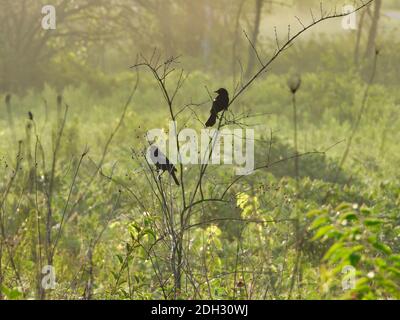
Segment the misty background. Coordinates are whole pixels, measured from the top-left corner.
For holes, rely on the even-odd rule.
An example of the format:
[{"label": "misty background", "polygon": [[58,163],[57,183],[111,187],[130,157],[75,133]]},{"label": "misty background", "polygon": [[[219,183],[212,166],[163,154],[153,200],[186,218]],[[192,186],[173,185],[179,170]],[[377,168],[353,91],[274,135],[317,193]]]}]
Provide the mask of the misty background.
[{"label": "misty background", "polygon": [[[2,0],[0,4],[0,92],[25,93],[30,89],[41,89],[46,83],[60,91],[69,86],[80,86],[83,82],[103,93],[109,92],[117,86],[118,74],[129,71],[128,67],[134,63],[137,54],[150,55],[155,47],[166,56],[181,56],[182,66],[187,71],[199,70],[217,78],[236,77],[242,72],[246,78],[251,75],[257,63],[244,32],[260,52],[264,59],[269,58],[276,48],[275,29],[281,42],[287,37],[289,24],[293,34],[302,27],[295,17],[299,17],[304,25],[311,22],[311,9],[317,17],[320,12],[320,1],[222,0],[218,1],[204,0],[113,0],[109,1],[97,0],[52,1],[56,11],[57,30],[42,30],[41,21],[44,16],[40,11],[47,1],[14,1]],[[314,71],[320,68],[332,68],[331,72],[345,70],[371,54],[376,39],[385,57],[381,63],[382,73],[379,79],[387,84],[398,83],[398,72],[391,66],[398,60],[400,9],[398,1],[379,0],[379,6],[357,14],[358,30],[343,30],[340,19],[329,21],[311,30],[271,68],[274,73],[286,73],[291,68],[296,68],[298,72]],[[323,11],[341,11],[346,2],[340,1],[325,2]],[[329,62],[336,59],[341,62],[334,66]]]}]

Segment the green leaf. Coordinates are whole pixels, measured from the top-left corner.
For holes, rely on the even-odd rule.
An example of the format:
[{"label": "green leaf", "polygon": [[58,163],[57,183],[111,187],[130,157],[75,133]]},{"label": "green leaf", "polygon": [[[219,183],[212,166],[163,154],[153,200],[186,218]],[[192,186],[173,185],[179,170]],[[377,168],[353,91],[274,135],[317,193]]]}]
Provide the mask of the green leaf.
[{"label": "green leaf", "polygon": [[392,255],[390,258],[390,260],[394,262],[395,264],[399,264],[400,266],[400,255],[398,254],[394,254],[396,255]]},{"label": "green leaf", "polygon": [[348,220],[349,221],[358,220],[358,218],[356,214],[351,212],[352,213],[347,213],[343,214],[340,218],[340,221]]},{"label": "green leaf", "polygon": [[347,203],[343,203],[341,204],[337,207],[336,208],[335,210],[339,212],[351,209],[353,207],[349,204]]},{"label": "green leaf", "polygon": [[400,278],[400,269],[394,267],[390,267],[387,269],[396,275],[396,276]]},{"label": "green leaf", "polygon": [[317,232],[312,239],[312,240],[316,240],[326,235],[331,231],[335,228],[334,227],[330,225],[326,225],[328,226],[321,227]]},{"label": "green leaf", "polygon": [[379,225],[383,223],[383,221],[378,219],[367,219],[364,221],[364,225],[369,226],[375,226]]},{"label": "green leaf", "polygon": [[390,247],[380,242],[375,242],[374,244],[373,242],[373,247],[382,252],[389,255],[393,252],[392,251]]},{"label": "green leaf", "polygon": [[122,264],[124,260],[122,256],[118,254],[116,256],[118,259],[120,263],[121,264]]},{"label": "green leaf", "polygon": [[343,248],[344,244],[340,242],[337,242],[329,248],[329,249],[324,256],[323,259],[326,260],[330,259],[332,255],[336,254],[336,252],[342,248]]},{"label": "green leaf", "polygon": [[360,210],[361,213],[367,216],[368,215],[370,215],[372,213],[370,209],[365,207],[362,207]]},{"label": "green leaf", "polygon": [[355,267],[361,259],[361,255],[357,253],[353,252],[354,253],[351,253],[349,257],[349,262],[350,260],[351,265]]},{"label": "green leaf", "polygon": [[1,292],[5,295],[7,299],[11,300],[15,300],[21,297],[22,296],[22,292],[21,292],[17,289],[8,288],[4,286],[1,287]]},{"label": "green leaf", "polygon": [[156,236],[154,231],[151,229],[148,228],[144,230],[143,233],[146,234],[150,235],[152,236],[154,240],[156,240]]},{"label": "green leaf", "polygon": [[313,221],[313,222],[310,227],[310,230],[316,229],[323,225],[324,224],[330,221],[329,220],[326,216],[321,216],[317,218]]},{"label": "green leaf", "polygon": [[387,266],[387,262],[383,259],[378,257],[379,258],[376,258],[374,263],[379,267],[381,268],[385,268]]},{"label": "green leaf", "polygon": [[309,218],[313,218],[311,217],[322,215],[322,214],[325,215],[325,213],[323,211],[319,210],[313,210],[309,212],[308,211],[307,216]]}]

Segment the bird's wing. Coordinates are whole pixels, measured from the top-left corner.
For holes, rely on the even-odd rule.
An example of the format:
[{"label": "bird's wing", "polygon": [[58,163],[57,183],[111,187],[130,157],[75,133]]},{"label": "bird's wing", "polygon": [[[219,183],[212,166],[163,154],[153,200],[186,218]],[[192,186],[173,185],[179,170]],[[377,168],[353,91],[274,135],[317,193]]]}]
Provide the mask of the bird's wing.
[{"label": "bird's wing", "polygon": [[219,101],[218,97],[214,99],[213,102],[212,107],[210,112],[212,113],[217,111],[218,109]]}]

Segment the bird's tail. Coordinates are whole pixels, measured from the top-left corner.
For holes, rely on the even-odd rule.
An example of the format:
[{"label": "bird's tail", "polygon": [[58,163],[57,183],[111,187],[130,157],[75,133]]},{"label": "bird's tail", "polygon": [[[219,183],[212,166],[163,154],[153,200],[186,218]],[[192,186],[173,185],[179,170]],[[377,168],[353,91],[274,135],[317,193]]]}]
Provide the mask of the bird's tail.
[{"label": "bird's tail", "polygon": [[205,127],[211,127],[215,125],[216,123],[217,118],[217,114],[213,112],[210,115],[210,116],[205,125],[207,126]]},{"label": "bird's tail", "polygon": [[177,186],[180,186],[179,182],[174,171],[172,169],[171,174],[171,175]]}]

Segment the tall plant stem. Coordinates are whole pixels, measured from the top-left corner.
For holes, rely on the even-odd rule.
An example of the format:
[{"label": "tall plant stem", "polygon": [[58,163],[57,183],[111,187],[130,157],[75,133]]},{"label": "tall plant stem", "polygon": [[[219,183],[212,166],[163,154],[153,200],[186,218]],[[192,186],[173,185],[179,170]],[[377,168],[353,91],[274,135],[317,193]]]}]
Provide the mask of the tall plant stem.
[{"label": "tall plant stem", "polygon": [[294,143],[295,153],[296,157],[294,158],[295,162],[295,170],[296,184],[297,190],[299,187],[299,164],[298,149],[298,121],[297,110],[296,97],[296,93],[292,93],[293,116],[294,134]]}]

